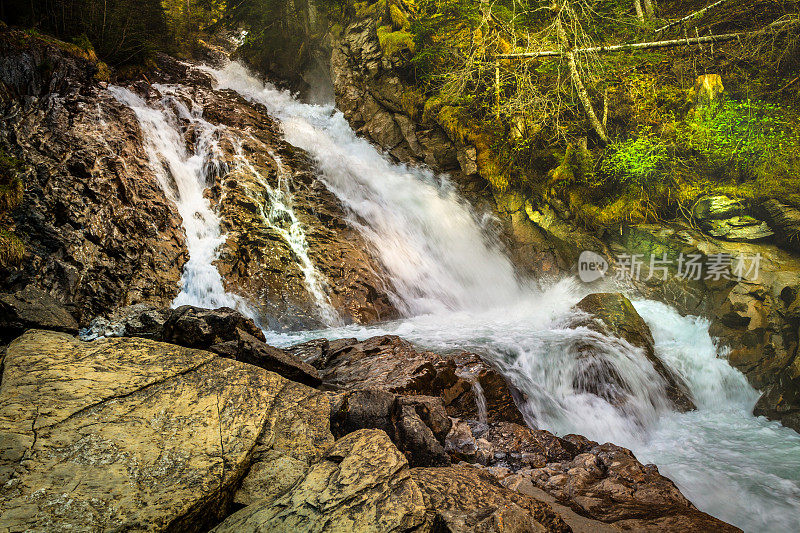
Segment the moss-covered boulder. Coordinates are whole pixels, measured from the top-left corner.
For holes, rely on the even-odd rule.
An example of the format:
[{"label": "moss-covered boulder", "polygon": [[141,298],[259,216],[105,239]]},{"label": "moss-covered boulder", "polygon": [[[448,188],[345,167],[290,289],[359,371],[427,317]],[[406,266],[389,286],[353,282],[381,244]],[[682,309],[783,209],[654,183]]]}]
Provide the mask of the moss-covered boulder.
[{"label": "moss-covered boulder", "polygon": [[664,365],[655,353],[654,342],[651,331],[645,322],[635,309],[629,299],[619,293],[595,293],[587,296],[576,305],[576,309],[588,314],[591,318],[583,324],[589,328],[603,334],[620,338],[640,349],[659,375],[665,380],[668,397],[679,411],[689,411],[695,408],[688,388],[681,378]]}]

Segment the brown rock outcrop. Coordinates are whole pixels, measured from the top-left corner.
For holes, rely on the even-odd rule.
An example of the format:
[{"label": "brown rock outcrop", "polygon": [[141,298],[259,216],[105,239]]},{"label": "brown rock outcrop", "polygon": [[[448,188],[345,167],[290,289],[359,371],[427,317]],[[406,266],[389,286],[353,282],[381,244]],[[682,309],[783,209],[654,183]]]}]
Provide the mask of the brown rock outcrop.
[{"label": "brown rock outcrop", "polygon": [[522,422],[523,418],[515,404],[512,389],[500,374],[474,354],[464,353],[445,356],[428,351],[419,351],[406,341],[398,337],[389,335],[370,338],[363,341],[352,339],[343,339],[320,346],[309,363],[319,368],[323,382],[329,387],[345,389],[363,389],[377,386],[390,392],[401,394],[419,394],[442,397],[449,416],[479,419],[478,410],[473,382],[478,381],[485,396],[489,419]]},{"label": "brown rock outcrop", "polygon": [[182,265],[186,260],[180,217],[161,189],[148,164],[137,123],[131,111],[120,104],[93,79],[98,65],[60,45],[19,31],[0,28],[0,108],[4,117],[0,133],[0,148],[14,154],[28,169],[23,178],[25,189],[23,204],[13,213],[16,231],[27,249],[21,269],[0,273],[0,288],[6,290],[32,286],[49,294],[82,322],[118,306],[141,302],[166,305],[177,295]]}]

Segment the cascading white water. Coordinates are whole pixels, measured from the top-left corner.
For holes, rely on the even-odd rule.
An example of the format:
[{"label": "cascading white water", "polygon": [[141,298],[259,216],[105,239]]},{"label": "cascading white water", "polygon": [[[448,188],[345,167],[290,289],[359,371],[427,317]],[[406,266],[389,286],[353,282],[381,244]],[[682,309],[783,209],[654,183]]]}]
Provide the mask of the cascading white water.
[{"label": "cascading white water", "polygon": [[221,71],[206,69],[216,78],[219,89],[233,89],[249,100],[265,105],[271,115],[280,120],[286,140],[291,144],[305,150],[314,157],[324,182],[353,214],[350,221],[367,238],[389,275],[397,293],[394,303],[409,315],[471,308],[476,309],[517,300],[527,290],[516,277],[512,264],[481,227],[470,208],[444,179],[427,171],[393,164],[366,141],[357,137],[341,114],[329,106],[314,106],[301,103],[286,92],[262,84],[236,62]]},{"label": "cascading white water", "polygon": [[308,254],[309,248],[302,225],[292,209],[293,198],[289,189],[291,185],[291,177],[286,170],[280,157],[272,151],[268,153],[276,163],[278,170],[278,183],[275,189],[269,183],[244,155],[239,144],[236,150],[236,162],[253,175],[266,192],[268,197],[265,202],[258,202],[260,213],[265,223],[275,229],[289,246],[299,261],[298,266],[303,274],[306,287],[317,304],[317,311],[324,324],[336,325],[341,323],[341,318],[330,302],[325,291],[327,283],[315,267]]},{"label": "cascading white water", "polygon": [[[172,305],[192,305],[209,308],[226,306],[238,309],[249,316],[253,316],[251,309],[242,299],[226,292],[220,275],[213,263],[217,258],[219,246],[224,242],[218,217],[203,194],[208,185],[209,174],[219,170],[217,139],[217,128],[204,120],[200,108],[189,109],[178,99],[171,95],[170,87],[156,86],[165,96],[152,108],[142,98],[125,88],[112,86],[108,89],[116,99],[133,110],[138,119],[150,165],[167,197],[175,204],[182,219],[189,257],[182,274],[182,289]],[[190,123],[197,137],[194,152],[189,152],[181,132],[180,120]]]},{"label": "cascading white water", "polygon": [[[657,354],[669,368],[685,378],[699,408],[684,415],[671,410],[661,378],[633,345],[581,328],[571,327],[575,316],[571,308],[589,290],[570,279],[542,289],[517,277],[511,264],[485,232],[477,218],[444,180],[426,171],[393,164],[370,144],[356,136],[341,114],[332,107],[307,105],[251,76],[236,62],[221,70],[205,69],[215,77],[220,88],[233,89],[251,101],[261,103],[280,121],[287,141],[315,157],[323,180],[352,213],[351,223],[367,238],[395,285],[397,302],[408,318],[396,322],[369,327],[352,326],[306,333],[268,335],[270,343],[285,345],[320,336],[333,338],[396,334],[433,350],[463,349],[487,356],[528,398],[537,424],[558,434],[576,432],[602,442],[611,441],[631,448],[643,462],[654,462],[703,510],[750,531],[800,531],[800,434],[750,414],[757,395],[741,374],[719,357],[705,321],[681,316],[667,306],[651,302],[636,302],[636,307],[653,330]],[[581,386],[587,363],[574,356],[578,348],[591,350],[625,382],[625,391],[613,391],[615,401],[588,392]]]},{"label": "cascading white water", "polygon": [[[135,112],[141,128],[150,165],[167,197],[176,205],[184,226],[189,259],[183,270],[181,291],[173,302],[173,306],[190,305],[208,308],[231,307],[256,320],[258,315],[244,299],[225,290],[222,278],[214,263],[225,238],[220,229],[220,220],[203,194],[214,175],[224,173],[218,142],[221,135],[231,135],[224,128],[210,124],[202,118],[202,108],[196,104],[190,109],[177,97],[178,87],[155,84],[154,88],[165,96],[155,104],[150,105],[128,89],[114,86],[108,87],[112,95]],[[323,323],[330,325],[340,324],[340,319],[324,292],[324,279],[318,272],[308,256],[308,249],[303,228],[291,207],[292,197],[288,188],[290,179],[277,155],[270,154],[277,163],[279,170],[278,189],[273,188],[243,154],[240,148],[235,155],[235,164],[244,168],[254,176],[268,194],[259,204],[264,221],[281,235],[299,260],[298,264],[309,292],[317,304],[318,313]],[[182,130],[182,123],[193,129],[196,139],[192,153],[187,149]],[[240,145],[234,136],[230,141],[235,145]]]}]

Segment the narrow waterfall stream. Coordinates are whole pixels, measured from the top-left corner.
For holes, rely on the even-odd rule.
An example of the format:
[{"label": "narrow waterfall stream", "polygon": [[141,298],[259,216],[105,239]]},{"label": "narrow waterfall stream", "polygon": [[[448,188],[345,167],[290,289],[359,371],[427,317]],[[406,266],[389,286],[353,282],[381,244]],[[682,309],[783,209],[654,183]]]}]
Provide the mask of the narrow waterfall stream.
[{"label": "narrow waterfall stream", "polygon": [[[684,415],[671,410],[662,381],[654,378],[655,371],[629,344],[571,325],[572,306],[591,290],[569,278],[545,287],[519,276],[491,233],[445,178],[427,171],[392,163],[367,141],[359,139],[335,107],[309,105],[251,76],[240,64],[232,63],[222,70],[202,67],[216,79],[218,89],[232,89],[250,101],[261,104],[280,122],[287,142],[309,153],[319,167],[319,177],[351,213],[350,223],[361,232],[384,267],[395,290],[393,300],[406,318],[372,327],[336,326],[336,316],[328,316],[329,329],[294,333],[266,332],[270,343],[283,346],[314,338],[367,337],[383,334],[397,334],[427,349],[444,351],[466,349],[490,359],[526,396],[538,425],[557,434],[578,433],[601,442],[609,441],[631,448],[642,462],[654,462],[700,509],[749,531],[800,531],[800,434],[750,413],[758,396],[740,372],[730,367],[709,335],[706,320],[682,316],[666,305],[649,301],[633,302],[654,333],[657,354],[671,370],[685,378],[699,408]],[[221,133],[203,120],[200,109],[189,109],[168,95],[156,105],[149,104],[126,89],[112,88],[112,94],[135,111],[144,132],[150,163],[183,217],[191,259],[184,268],[182,292],[175,302],[212,307],[227,305],[247,309],[241,300],[225,292],[220,276],[213,264],[223,239],[218,218],[203,195],[206,179],[215,166],[215,138]],[[573,379],[578,371],[574,350],[577,343],[597,347],[630,388],[624,403],[616,406],[575,388]],[[325,283],[314,277],[313,264],[302,262],[309,292],[315,295],[325,316]],[[200,134],[194,153],[185,150],[177,120],[191,121]],[[291,201],[279,190],[270,189],[274,209],[291,209]],[[290,224],[286,237],[302,248],[306,244],[294,231],[302,231],[300,224]],[[286,218],[265,208],[264,217]]]},{"label": "narrow waterfall stream", "polygon": [[[225,239],[220,227],[220,218],[214,211],[204,193],[214,175],[224,173],[218,141],[222,135],[232,135],[222,127],[213,125],[202,118],[202,107],[194,103],[190,110],[178,96],[178,87],[157,84],[153,87],[164,97],[152,106],[128,89],[113,86],[108,89],[116,99],[133,110],[140,124],[150,165],[167,197],[175,204],[183,221],[189,258],[183,269],[181,290],[172,306],[191,305],[208,308],[231,307],[256,320],[257,314],[246,300],[225,290],[221,275],[214,263],[219,256],[219,248]],[[302,227],[292,209],[292,196],[288,189],[290,179],[276,153],[270,155],[278,165],[278,187],[273,189],[268,182],[238,149],[234,155],[234,164],[242,167],[252,174],[264,189],[265,197],[256,199],[264,222],[278,232],[293,251],[309,293],[316,302],[319,316],[323,324],[336,325],[341,321],[324,293],[322,277],[316,270],[308,255],[308,247]],[[197,138],[193,152],[187,148],[180,121],[193,127]],[[234,146],[241,146],[234,136],[231,141]]]},{"label": "narrow waterfall stream", "polygon": [[[699,508],[750,531],[796,531],[800,529],[800,434],[750,413],[759,394],[721,357],[704,320],[682,316],[664,304],[638,300],[634,305],[652,329],[659,358],[687,381],[699,409],[683,414],[672,411],[651,365],[631,353],[632,347],[582,328],[570,328],[571,308],[589,289],[570,279],[542,288],[517,276],[512,265],[466,203],[461,200],[445,179],[426,171],[392,163],[365,140],[358,138],[339,111],[330,106],[307,105],[251,76],[240,64],[232,63],[222,70],[205,69],[216,78],[219,89],[233,89],[245,98],[263,105],[282,125],[286,141],[306,151],[316,160],[322,179],[352,214],[351,222],[365,236],[392,279],[396,302],[407,318],[373,327],[351,326],[321,331],[270,335],[270,341],[281,346],[311,338],[397,334],[425,348],[440,350],[466,349],[487,356],[529,397],[529,406],[540,426],[559,434],[574,432],[602,442],[610,441],[631,448],[643,462],[655,462]],[[571,350],[577,341],[601,347],[631,388],[624,410],[573,388],[577,360]]]}]

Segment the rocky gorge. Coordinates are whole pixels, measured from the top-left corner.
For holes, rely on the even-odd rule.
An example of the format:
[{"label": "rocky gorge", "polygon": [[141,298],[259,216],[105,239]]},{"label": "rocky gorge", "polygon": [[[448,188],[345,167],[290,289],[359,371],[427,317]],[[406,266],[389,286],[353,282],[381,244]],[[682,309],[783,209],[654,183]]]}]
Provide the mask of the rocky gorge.
[{"label": "rocky gorge", "polygon": [[[0,29],[1,148],[23,162],[23,205],[12,213],[13,229],[26,247],[22,267],[4,267],[0,298],[2,483],[0,526],[6,531],[342,531],[723,531],[752,530],[755,523],[699,505],[654,464],[614,442],[653,424],[655,419],[706,412],[707,405],[688,358],[675,362],[658,322],[673,320],[672,310],[654,318],[643,298],[667,302],[683,314],[708,316],[712,333],[732,348],[726,358],[763,392],[755,410],[797,430],[797,266],[791,243],[793,210],[784,204],[763,206],[771,241],[712,238],[689,226],[635,226],[612,238],[590,235],[555,213],[559,206],[533,205],[529,198],[484,188],[489,145],[454,138],[444,125],[427,122],[408,104],[407,89],[394,72],[400,61],[382,50],[374,18],[366,17],[345,28],[331,59],[337,109],[301,104],[292,95],[260,84],[216,47],[205,49],[203,65],[162,56],[141,80],[109,82],[93,60],[48,40],[6,28]],[[557,277],[569,275],[583,249],[613,258],[614,253],[760,253],[765,259],[755,281],[651,282],[632,287],[539,285],[520,272]],[[716,229],[750,214],[718,197],[696,216]],[[792,500],[762,522],[790,531]],[[749,387],[714,351],[708,366],[725,364],[720,381]],[[538,367],[531,346],[547,353],[558,371]],[[516,310],[500,320],[491,315],[499,301]],[[349,126],[385,150],[382,154],[344,128]],[[569,418],[577,413],[601,420],[594,426]],[[787,441],[788,429],[764,428]],[[450,174],[446,181],[419,165]],[[569,427],[587,427],[588,437],[575,434]]]}]

